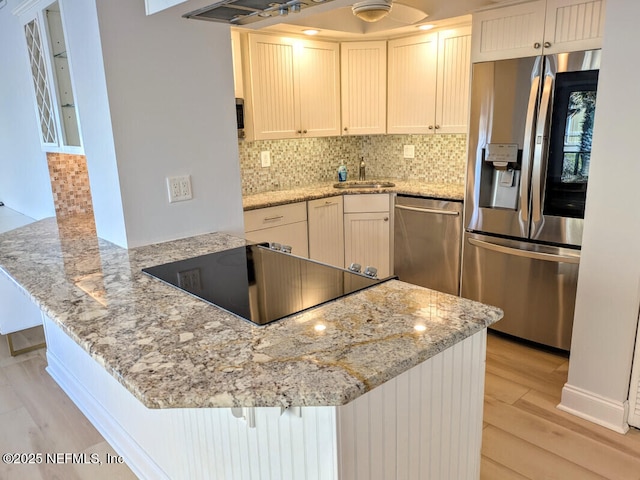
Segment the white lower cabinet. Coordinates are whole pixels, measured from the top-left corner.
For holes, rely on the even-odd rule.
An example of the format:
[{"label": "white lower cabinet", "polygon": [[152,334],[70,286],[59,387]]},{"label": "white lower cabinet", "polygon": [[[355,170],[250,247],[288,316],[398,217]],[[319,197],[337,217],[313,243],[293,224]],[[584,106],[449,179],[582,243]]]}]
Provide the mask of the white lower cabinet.
[{"label": "white lower cabinet", "polygon": [[309,258],[321,262],[340,267],[344,266],[344,234],[343,211],[343,199],[341,195],[309,201],[307,209],[308,210],[309,254]]},{"label": "white lower cabinet", "polygon": [[378,277],[383,278],[392,274],[391,241],[391,198],[389,194],[358,194],[356,195],[340,195],[303,202],[251,210],[244,213],[245,237],[250,242],[275,242],[292,247],[292,253],[298,256],[306,257],[328,264],[347,268],[353,263],[361,264],[363,272],[368,265],[378,269]]},{"label": "white lower cabinet", "polygon": [[303,257],[309,257],[306,201],[248,211],[244,212],[245,237],[249,242],[274,242],[291,246],[293,254]]},{"label": "white lower cabinet", "polygon": [[390,198],[389,194],[369,194],[365,195],[349,195],[344,198],[344,236],[345,268],[354,263],[361,264],[363,271],[368,265],[377,268],[379,279],[391,275],[390,235],[391,231]]}]

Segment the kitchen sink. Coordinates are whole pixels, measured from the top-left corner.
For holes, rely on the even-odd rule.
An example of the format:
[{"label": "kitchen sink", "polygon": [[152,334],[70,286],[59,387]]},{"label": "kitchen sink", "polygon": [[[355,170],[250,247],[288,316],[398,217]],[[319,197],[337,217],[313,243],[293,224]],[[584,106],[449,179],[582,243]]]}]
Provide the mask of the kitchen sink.
[{"label": "kitchen sink", "polygon": [[396,183],[388,182],[366,181],[350,181],[346,182],[340,182],[333,185],[334,188],[343,189],[359,189],[363,188],[376,189],[394,187]]}]

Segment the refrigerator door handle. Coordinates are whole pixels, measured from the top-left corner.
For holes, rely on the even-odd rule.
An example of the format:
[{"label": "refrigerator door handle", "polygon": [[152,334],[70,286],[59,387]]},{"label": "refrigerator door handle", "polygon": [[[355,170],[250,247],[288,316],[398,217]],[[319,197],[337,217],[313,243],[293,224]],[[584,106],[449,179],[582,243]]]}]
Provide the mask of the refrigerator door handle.
[{"label": "refrigerator door handle", "polygon": [[415,207],[402,205],[395,205],[395,208],[401,210],[405,210],[419,212],[423,213],[438,214],[457,216],[460,214],[456,211],[447,210],[435,209]]},{"label": "refrigerator door handle", "polygon": [[553,83],[553,76],[547,75],[544,81],[543,91],[541,101],[540,112],[536,136],[534,152],[534,162],[532,174],[532,222],[535,224],[540,222],[542,218],[542,194],[543,184],[542,177],[546,172],[549,113]]},{"label": "refrigerator door handle", "polygon": [[533,259],[560,263],[579,264],[580,260],[580,255],[560,255],[541,252],[537,252],[508,247],[481,240],[470,238],[468,238],[468,241],[471,245],[500,253]]},{"label": "refrigerator door handle", "polygon": [[534,129],[534,122],[536,111],[536,106],[540,81],[540,75],[533,77],[530,91],[526,117],[525,126],[525,135],[523,144],[522,165],[521,185],[520,192],[520,216],[522,224],[528,222],[529,218],[529,200],[528,202],[531,158],[533,149]]}]

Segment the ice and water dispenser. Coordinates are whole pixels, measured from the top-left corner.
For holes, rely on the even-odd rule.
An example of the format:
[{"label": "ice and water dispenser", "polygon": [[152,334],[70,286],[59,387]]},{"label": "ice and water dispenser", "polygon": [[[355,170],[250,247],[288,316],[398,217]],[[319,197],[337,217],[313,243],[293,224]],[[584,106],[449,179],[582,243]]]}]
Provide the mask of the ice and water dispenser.
[{"label": "ice and water dispenser", "polygon": [[480,206],[487,208],[502,208],[514,210],[518,208],[518,195],[520,180],[521,151],[517,144],[489,143],[482,150],[483,159],[481,173]]}]

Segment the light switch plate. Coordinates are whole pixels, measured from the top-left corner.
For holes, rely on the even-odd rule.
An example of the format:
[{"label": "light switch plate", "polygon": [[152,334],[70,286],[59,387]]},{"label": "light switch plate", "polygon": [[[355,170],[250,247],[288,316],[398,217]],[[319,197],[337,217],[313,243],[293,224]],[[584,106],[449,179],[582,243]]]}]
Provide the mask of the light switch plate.
[{"label": "light switch plate", "polygon": [[264,167],[268,167],[271,165],[270,156],[270,151],[261,151],[260,155],[261,161],[261,166]]},{"label": "light switch plate", "polygon": [[404,158],[415,158],[415,146],[413,145],[404,145],[404,149],[403,154]]}]

